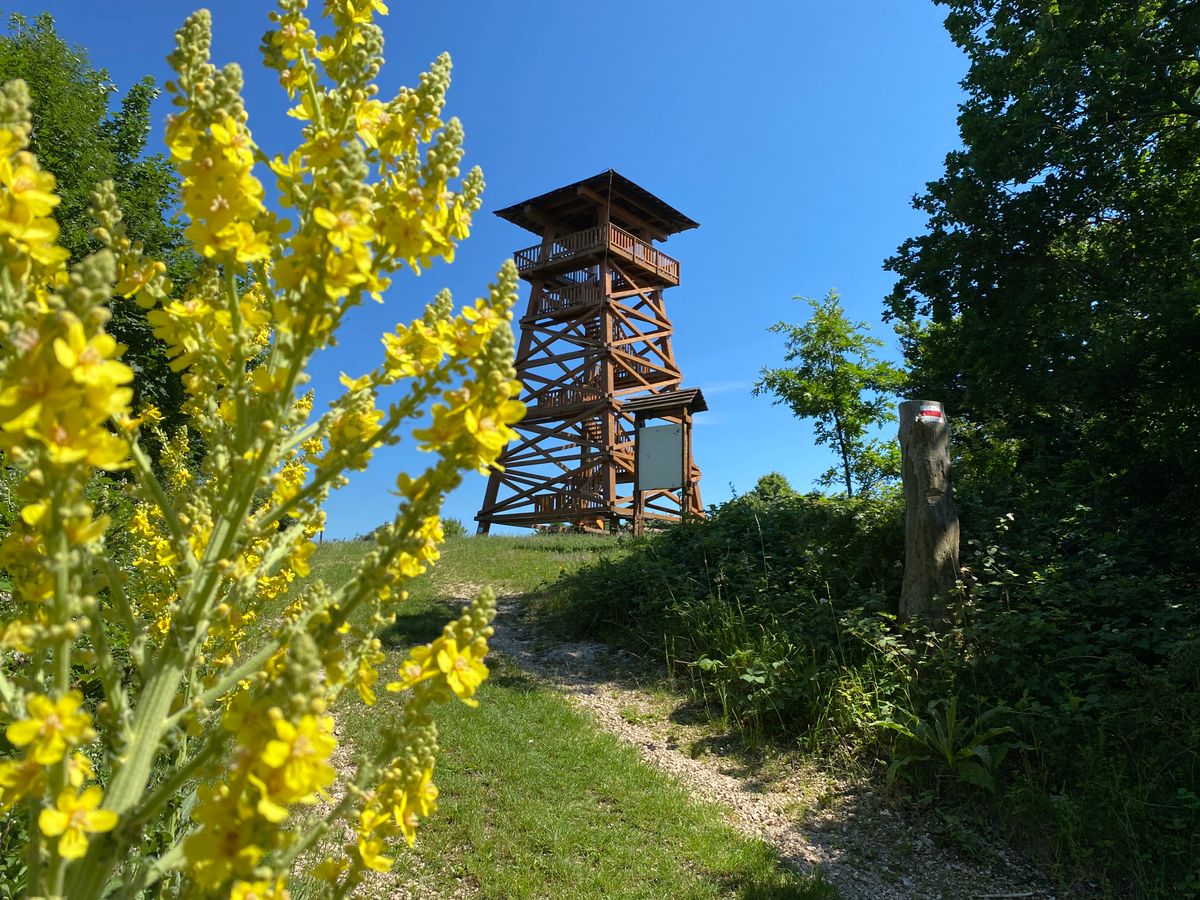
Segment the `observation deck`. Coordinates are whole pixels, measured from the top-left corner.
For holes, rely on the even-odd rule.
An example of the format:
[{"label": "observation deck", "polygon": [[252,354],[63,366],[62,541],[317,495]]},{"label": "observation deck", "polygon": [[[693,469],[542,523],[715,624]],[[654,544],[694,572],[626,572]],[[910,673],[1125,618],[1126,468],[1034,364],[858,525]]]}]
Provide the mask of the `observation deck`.
[{"label": "observation deck", "polygon": [[679,285],[680,279],[680,265],[678,261],[659,250],[650,243],[632,234],[614,223],[610,222],[558,237],[515,252],[514,257],[520,275],[528,279],[565,271],[576,270],[600,261],[607,255],[610,260],[632,264],[635,271],[630,273],[644,285],[662,287]]}]

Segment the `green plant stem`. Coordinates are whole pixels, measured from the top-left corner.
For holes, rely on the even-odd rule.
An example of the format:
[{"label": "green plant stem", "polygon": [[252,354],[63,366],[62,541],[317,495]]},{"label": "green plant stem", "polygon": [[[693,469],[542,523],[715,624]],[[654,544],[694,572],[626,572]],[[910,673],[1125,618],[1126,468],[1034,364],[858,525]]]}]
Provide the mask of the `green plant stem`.
[{"label": "green plant stem", "polygon": [[[122,816],[134,805],[143,793],[158,752],[160,739],[185,668],[181,653],[176,649],[160,660],[141,693],[127,756],[115,773],[106,791],[103,806]],[[93,842],[86,857],[74,866],[67,887],[72,900],[91,900],[101,895],[117,862],[111,854],[105,855],[99,848],[99,842]]]},{"label": "green plant stem", "polygon": [[126,898],[138,898],[149,888],[154,886],[166,874],[180,866],[184,860],[184,853],[182,843],[177,843],[151,864],[141,867],[129,881],[122,885],[122,889],[114,896],[119,900]]},{"label": "green plant stem", "polygon": [[27,850],[27,870],[26,883],[29,896],[36,896],[41,887],[42,871],[42,854],[44,841],[38,821],[39,815],[39,810],[32,806],[29,811],[29,820],[28,824],[29,842]]},{"label": "green plant stem", "polygon": [[[246,364],[242,343],[242,321],[239,296],[235,272],[231,266],[226,266],[224,287],[231,319],[230,329],[233,336],[233,359],[232,370],[239,379],[244,379]],[[241,442],[247,441],[249,437],[248,409],[244,390],[234,389],[236,406],[237,432]]]},{"label": "green plant stem", "polygon": [[99,608],[89,619],[89,632],[96,654],[96,664],[106,699],[112,707],[123,729],[127,728],[129,721],[129,707],[128,698],[121,682],[120,676],[114,665],[111,647],[108,642]]},{"label": "green plant stem", "polygon": [[218,727],[208,734],[199,747],[188,760],[173,771],[126,817],[124,824],[128,828],[139,827],[147,822],[175,796],[182,787],[190,781],[197,771],[217,754],[225,745],[229,736]]},{"label": "green plant stem", "polygon": [[[64,629],[73,617],[71,590],[71,552],[66,523],[63,511],[68,499],[66,487],[60,481],[50,494],[52,530],[49,539],[52,549],[51,558],[54,569],[54,588],[53,621],[60,628]],[[61,637],[55,641],[53,682],[50,694],[56,699],[64,695],[70,688],[72,639],[64,630]],[[67,863],[54,844],[51,849],[51,861],[45,888],[50,896],[62,896]],[[69,751],[64,750],[62,759],[50,768],[49,777],[52,798],[56,799],[68,786]],[[43,884],[37,884],[39,892]]]},{"label": "green plant stem", "polygon": [[[141,646],[144,642],[145,631],[136,619],[123,586],[123,577],[111,560],[106,556],[100,556],[99,560],[108,582],[110,600],[128,634],[132,660],[140,677],[145,675],[144,652]],[[141,652],[132,652],[135,647]]]},{"label": "green plant stem", "polygon": [[0,701],[10,710],[15,706],[16,700],[16,691],[11,681],[0,671]]}]

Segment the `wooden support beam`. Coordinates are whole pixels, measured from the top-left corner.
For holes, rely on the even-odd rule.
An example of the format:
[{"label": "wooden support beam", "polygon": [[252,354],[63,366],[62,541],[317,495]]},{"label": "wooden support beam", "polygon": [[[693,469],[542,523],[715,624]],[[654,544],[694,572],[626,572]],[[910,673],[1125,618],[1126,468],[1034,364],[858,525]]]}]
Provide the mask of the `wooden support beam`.
[{"label": "wooden support beam", "polygon": [[586,186],[580,184],[577,188],[577,193],[593,201],[600,210],[610,210],[610,218],[613,211],[620,218],[630,222],[645,232],[647,236],[659,241],[665,241],[669,238],[661,229],[647,222],[643,216],[634,213],[627,209],[623,198],[610,202],[610,199]]}]

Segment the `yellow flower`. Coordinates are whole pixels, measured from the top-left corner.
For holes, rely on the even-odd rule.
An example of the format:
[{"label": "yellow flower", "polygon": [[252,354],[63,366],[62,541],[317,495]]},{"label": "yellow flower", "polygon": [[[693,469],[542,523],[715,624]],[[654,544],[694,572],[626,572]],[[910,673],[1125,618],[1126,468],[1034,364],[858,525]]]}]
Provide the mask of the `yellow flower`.
[{"label": "yellow flower", "polygon": [[387,689],[390,693],[409,689],[418,683],[434,676],[438,670],[431,645],[422,645],[413,648],[410,652],[409,658],[399,669],[398,674],[401,680],[387,684]]},{"label": "yellow flower", "polygon": [[365,656],[359,660],[355,676],[355,685],[360,697],[366,705],[373,705],[376,701],[376,696],[373,687],[379,678],[379,674],[372,664],[372,661],[377,662],[382,661],[384,654],[375,652]]},{"label": "yellow flower", "polygon": [[282,777],[282,785],[272,783],[274,799],[289,802],[308,798],[333,782],[337,772],[326,763],[338,743],[332,736],[334,721],[331,716],[319,717],[305,714],[296,726],[282,717],[275,722],[276,739],[268,742],[261,755],[262,762],[271,769],[279,770]]},{"label": "yellow flower", "polygon": [[379,838],[366,838],[360,837],[357,844],[360,856],[364,865],[372,870],[382,872],[390,872],[395,859],[383,855],[384,841]]},{"label": "yellow flower", "polygon": [[348,869],[350,864],[348,859],[342,858],[338,858],[326,857],[313,871],[313,877],[328,882],[336,882],[344,872]]},{"label": "yellow flower", "polygon": [[146,403],[142,409],[140,415],[142,422],[149,427],[154,427],[160,425],[163,420],[162,414],[158,407],[151,403]]},{"label": "yellow flower", "polygon": [[83,753],[75,752],[71,757],[68,766],[68,783],[75,788],[80,788],[87,781],[95,777],[94,769],[90,760]]},{"label": "yellow flower", "polygon": [[114,828],[118,820],[117,814],[109,810],[98,809],[103,797],[102,790],[94,785],[78,795],[70,787],[59,794],[55,809],[42,809],[38,820],[41,831],[48,837],[59,837],[58,852],[64,859],[79,859],[86,854],[88,843],[86,834],[107,832]]},{"label": "yellow flower", "polygon": [[487,668],[474,654],[474,648],[470,646],[465,647],[460,651],[454,638],[440,638],[434,645],[441,645],[437,651],[437,664],[439,669],[446,677],[447,683],[456,695],[469,706],[477,706],[477,701],[473,699],[473,694],[488,674]]},{"label": "yellow flower", "polygon": [[319,226],[326,230],[329,243],[341,250],[350,251],[354,243],[365,243],[373,240],[374,232],[368,221],[370,217],[369,210],[346,208],[335,211],[319,206],[313,210],[313,218]]},{"label": "yellow flower", "polygon": [[199,790],[199,799],[192,818],[202,826],[184,840],[184,853],[192,869],[192,875],[202,886],[214,888],[223,884],[232,876],[248,877],[265,854],[264,849],[253,842],[242,816],[229,804],[226,787],[215,788],[203,784]]},{"label": "yellow flower", "polygon": [[[125,349],[108,335],[101,332],[89,338],[85,335],[82,323],[77,320],[69,324],[65,341],[62,337],[54,341],[54,354],[60,365],[70,373],[73,381],[78,384],[98,389],[96,397],[102,401],[94,405],[103,406],[103,398],[114,396],[118,386],[133,381],[133,369],[113,359]],[[118,408],[127,406],[127,398]]]},{"label": "yellow flower", "polygon": [[360,813],[357,845],[360,857],[365,866],[375,871],[390,872],[394,859],[381,855],[384,845],[383,838],[373,835],[376,830],[386,826],[388,821],[388,814],[374,806],[367,806]]},{"label": "yellow flower", "polygon": [[55,186],[55,178],[50,172],[39,171],[32,155],[27,152],[19,152],[14,157],[16,165],[8,158],[0,159],[0,183],[8,190],[11,203],[20,207],[22,213],[31,218],[49,216],[61,200],[53,193]]},{"label": "yellow flower", "polygon": [[266,881],[257,881],[253,882],[239,881],[234,882],[230,895],[230,900],[288,900],[290,893],[284,888],[284,879],[279,879],[273,883]]},{"label": "yellow flower", "polygon": [[431,766],[424,771],[416,792],[417,796],[416,801],[421,814],[427,817],[436,811],[437,806],[436,802],[439,794],[439,790],[432,780],[433,770]]},{"label": "yellow flower", "polygon": [[27,702],[27,709],[31,718],[18,721],[9,725],[6,731],[7,738],[14,746],[23,747],[30,745],[29,755],[41,765],[50,765],[62,759],[68,746],[90,741],[95,735],[89,714],[78,711],[83,699],[79,691],[70,691],[56,701],[41,695],[32,695]]},{"label": "yellow flower", "polygon": [[26,796],[40,789],[40,783],[44,768],[37,760],[27,756],[24,760],[0,759],[0,813],[6,812]]},{"label": "yellow flower", "polygon": [[419,818],[415,810],[411,808],[409,795],[402,789],[398,788],[393,791],[392,808],[392,815],[396,824],[400,829],[410,847],[415,844],[416,830],[419,823]]}]

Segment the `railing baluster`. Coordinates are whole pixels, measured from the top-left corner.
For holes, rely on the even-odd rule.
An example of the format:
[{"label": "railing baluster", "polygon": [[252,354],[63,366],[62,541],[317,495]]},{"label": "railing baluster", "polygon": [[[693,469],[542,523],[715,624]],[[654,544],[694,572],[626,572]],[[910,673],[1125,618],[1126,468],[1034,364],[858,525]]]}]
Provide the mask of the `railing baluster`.
[{"label": "railing baluster", "polygon": [[678,262],[648,243],[612,223],[606,226],[600,225],[517,251],[514,256],[519,271],[523,272],[598,249],[605,245],[605,231],[607,231],[607,244],[626,254],[635,261],[676,282],[680,279]]}]

